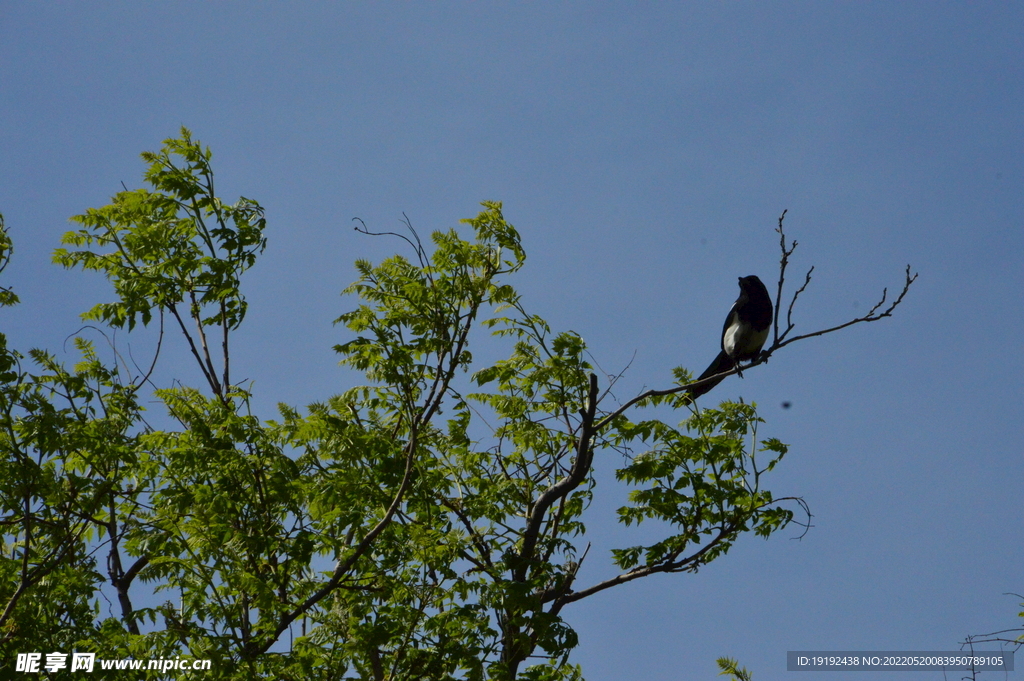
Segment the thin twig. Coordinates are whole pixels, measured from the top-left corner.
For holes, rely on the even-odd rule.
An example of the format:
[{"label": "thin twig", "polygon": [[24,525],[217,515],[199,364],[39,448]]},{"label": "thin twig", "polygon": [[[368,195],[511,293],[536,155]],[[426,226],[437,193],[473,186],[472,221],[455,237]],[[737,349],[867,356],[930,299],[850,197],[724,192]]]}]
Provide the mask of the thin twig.
[{"label": "thin twig", "polygon": [[791,247],[787,250],[785,237],[783,229],[783,223],[788,209],[784,209],[778,220],[778,226],[775,231],[780,235],[780,247],[782,254],[780,262],[780,273],[774,310],[774,342],[778,342],[778,319],[786,268],[787,268],[789,256],[794,252],[797,246],[797,241],[793,241]]},{"label": "thin twig", "polygon": [[799,296],[807,287],[811,280],[811,276],[814,270],[814,266],[812,266],[805,275],[805,280],[803,284],[794,294],[787,311],[787,329],[780,335],[776,326],[775,341],[777,343],[787,335],[795,326],[792,321],[792,313],[796,302]]},{"label": "thin twig", "polygon": [[885,302],[887,294],[887,289],[883,289],[882,299],[865,315],[836,326],[814,332],[793,337],[773,345],[766,354],[770,355],[776,350],[799,340],[823,335],[860,323],[877,321],[886,317],[891,317],[894,310],[901,303],[912,284],[918,277],[917,273],[911,274],[911,267],[908,263],[905,273],[905,282],[899,296],[882,312],[876,312]]}]

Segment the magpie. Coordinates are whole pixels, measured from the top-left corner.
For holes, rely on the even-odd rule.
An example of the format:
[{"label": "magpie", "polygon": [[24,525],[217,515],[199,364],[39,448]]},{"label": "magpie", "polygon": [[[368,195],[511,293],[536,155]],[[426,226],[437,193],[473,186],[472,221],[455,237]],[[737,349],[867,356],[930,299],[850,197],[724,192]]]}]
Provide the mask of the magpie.
[{"label": "magpie", "polygon": [[[741,361],[747,361],[757,358],[768,336],[772,321],[773,306],[765,286],[757,276],[753,275],[739,278],[740,294],[730,310],[725,321],[721,338],[721,352],[700,376],[696,380],[701,380],[732,369]],[[725,378],[721,378],[689,391],[692,398],[705,394]]]}]

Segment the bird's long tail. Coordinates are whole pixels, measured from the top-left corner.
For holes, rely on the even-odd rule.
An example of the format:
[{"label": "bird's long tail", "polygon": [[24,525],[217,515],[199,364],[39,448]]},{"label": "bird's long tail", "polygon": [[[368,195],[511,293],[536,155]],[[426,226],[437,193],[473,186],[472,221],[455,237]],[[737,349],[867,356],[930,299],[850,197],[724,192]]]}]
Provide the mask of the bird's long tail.
[{"label": "bird's long tail", "polygon": [[[718,355],[702,374],[698,377],[698,381],[732,369],[736,364],[723,350]],[[725,378],[721,377],[704,385],[693,389],[688,392],[693,399],[708,392]]]}]

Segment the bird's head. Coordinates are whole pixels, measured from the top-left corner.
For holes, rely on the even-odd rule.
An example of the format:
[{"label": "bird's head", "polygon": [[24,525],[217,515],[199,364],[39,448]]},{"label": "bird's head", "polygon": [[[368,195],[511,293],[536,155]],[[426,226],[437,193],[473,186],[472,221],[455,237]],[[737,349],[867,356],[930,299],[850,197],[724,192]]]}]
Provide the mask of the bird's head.
[{"label": "bird's head", "polygon": [[750,275],[738,279],[741,290],[750,294],[757,292],[761,293],[767,298],[767,289],[761,281],[756,275]]}]

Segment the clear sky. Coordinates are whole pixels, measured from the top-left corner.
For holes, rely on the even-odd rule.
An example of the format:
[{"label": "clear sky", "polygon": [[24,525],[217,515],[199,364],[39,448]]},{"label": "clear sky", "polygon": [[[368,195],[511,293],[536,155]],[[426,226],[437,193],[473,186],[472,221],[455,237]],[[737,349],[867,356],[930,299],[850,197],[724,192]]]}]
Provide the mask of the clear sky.
[{"label": "clear sky", "polygon": [[[768,484],[775,494],[805,497],[815,525],[801,541],[795,527],[768,540],[750,537],[697,575],[658,576],[605,592],[564,611],[582,638],[576,656],[591,681],[713,679],[718,655],[736,656],[762,681],[786,679],[786,650],[955,650],[964,636],[1020,625],[1018,601],[1004,592],[1024,593],[1024,399],[1024,4],[991,2],[579,3],[19,3],[0,4],[0,205],[17,247],[7,278],[24,303],[0,314],[0,324],[17,348],[44,346],[67,357],[63,340],[81,326],[75,315],[111,294],[102,280],[48,264],[69,217],[141,183],[140,151],[157,149],[184,124],[213,151],[220,195],[254,197],[268,209],[270,248],[246,281],[251,312],[232,364],[265,402],[304,405],[352,385],[330,348],[347,337],[329,322],[353,305],[337,295],[354,277],[354,258],[381,259],[401,245],[352,232],[353,216],[378,229],[396,229],[403,211],[422,234],[477,214],[479,200],[503,200],[506,216],[521,232],[530,259],[516,282],[530,307],[557,328],[579,331],[606,372],[616,372],[637,356],[615,393],[621,398],[670,383],[670,368],[682,364],[699,373],[717,352],[722,321],[744,274],[777,280],[777,217],[788,208],[787,231],[799,241],[793,275],[815,264],[815,278],[796,311],[798,333],[833,325],[869,310],[884,287],[899,288],[907,262],[921,275],[894,318],[789,346],[766,365],[724,382],[704,401],[742,397],[761,406],[764,433],[792,446]],[[618,491],[596,506],[585,583],[609,573],[608,542],[632,543],[613,521]],[[906,673],[900,679],[942,679],[942,674]],[[845,672],[844,681],[879,676]],[[184,363],[179,377],[197,382]]]}]

